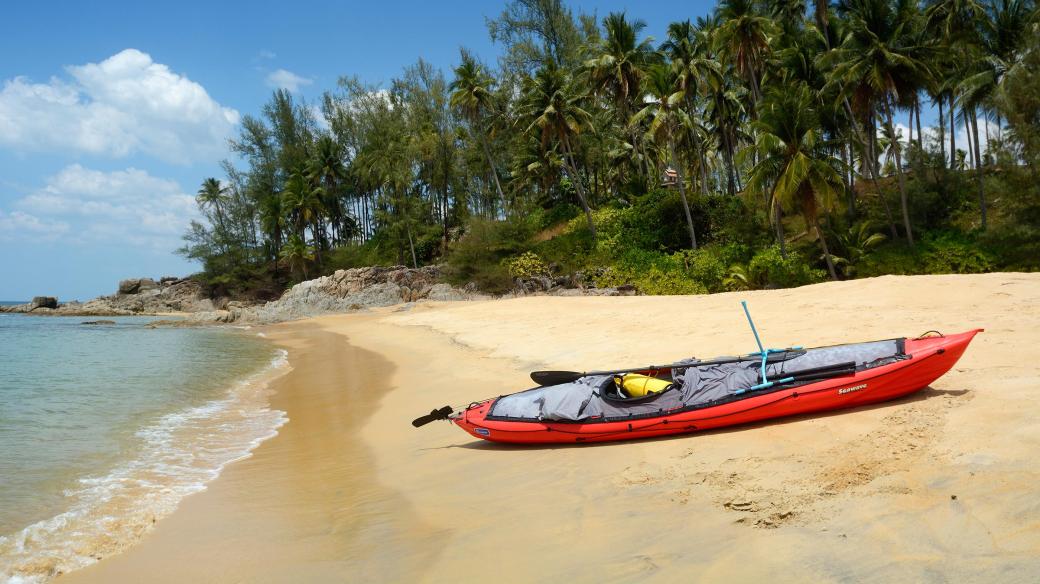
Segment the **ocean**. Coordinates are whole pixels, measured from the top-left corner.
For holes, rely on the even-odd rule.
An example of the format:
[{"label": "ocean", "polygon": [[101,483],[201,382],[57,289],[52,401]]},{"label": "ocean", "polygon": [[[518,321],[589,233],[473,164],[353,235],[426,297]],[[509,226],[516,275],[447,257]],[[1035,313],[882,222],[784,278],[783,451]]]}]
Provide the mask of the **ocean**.
[{"label": "ocean", "polygon": [[115,325],[85,325],[81,322],[98,318],[33,316],[0,314],[0,582],[42,582],[126,548],[175,508],[182,498],[203,489],[229,463],[244,457],[288,420],[283,412],[269,408],[267,382],[286,367],[285,353],[250,331],[213,328],[148,328],[149,317],[111,317]]}]

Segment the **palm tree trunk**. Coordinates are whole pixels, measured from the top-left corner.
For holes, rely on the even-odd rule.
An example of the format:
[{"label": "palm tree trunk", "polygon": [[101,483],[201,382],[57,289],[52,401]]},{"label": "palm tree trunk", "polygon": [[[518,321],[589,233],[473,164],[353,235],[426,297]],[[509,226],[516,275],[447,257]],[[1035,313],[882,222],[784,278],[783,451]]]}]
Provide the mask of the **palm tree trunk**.
[{"label": "palm tree trunk", "polygon": [[675,153],[674,145],[670,135],[668,141],[669,152],[673,163],[676,169],[679,186],[680,196],[684,211],[691,243],[691,248],[694,250],[698,249],[697,239],[689,205],[687,200],[684,179],[684,173],[679,163]]},{"label": "palm tree trunk", "polygon": [[[984,134],[987,140],[987,150],[990,142],[990,137],[988,129],[989,121],[989,112],[984,109],[983,116],[983,122],[984,122],[983,126]],[[977,116],[976,118],[976,126],[977,124]]]},{"label": "palm tree trunk", "polygon": [[[905,177],[903,173],[900,146],[897,141],[894,146],[894,150],[896,161],[896,166],[904,226],[906,232],[908,243],[911,247],[914,245],[912,230],[909,217]],[[885,107],[889,134],[895,137],[894,128],[894,124],[891,105],[887,96],[882,100]]]},{"label": "palm tree trunk", "polygon": [[491,152],[488,144],[486,135],[482,132],[481,135],[481,141],[483,149],[489,165],[489,168],[493,178],[499,198],[504,202],[505,198],[503,192]]},{"label": "palm tree trunk", "polygon": [[923,152],[924,148],[923,143],[923,137],[921,119],[921,115],[920,100],[919,96],[915,98],[913,106],[916,113],[916,118],[918,141],[918,148]]},{"label": "palm tree trunk", "polygon": [[825,238],[819,226],[818,218],[813,218],[813,224],[818,238],[822,246],[827,267],[832,280],[837,281],[838,279],[831,255]]},{"label": "palm tree trunk", "polygon": [[406,220],[406,233],[408,238],[409,246],[411,254],[413,261],[413,268],[418,268],[417,263],[417,258],[414,245],[413,239],[411,233],[410,226]]},{"label": "palm tree trunk", "polygon": [[733,159],[733,152],[730,146],[729,136],[726,136],[726,144],[724,148],[725,162],[727,173],[727,193],[732,196],[736,193],[734,164]]},{"label": "palm tree trunk", "polygon": [[977,184],[981,217],[981,227],[982,231],[986,231],[987,227],[987,208],[984,189],[983,174],[983,170],[981,162],[981,154],[979,144],[979,138],[976,112],[973,107],[971,116],[972,130],[974,137],[974,145],[976,165]]},{"label": "palm tree trunk", "polygon": [[315,241],[316,259],[317,265],[320,267],[323,263],[322,258],[323,238],[323,230],[319,214],[315,214],[315,219],[312,225],[312,229]]},{"label": "palm tree trunk", "polygon": [[852,173],[846,171],[851,167],[852,163],[849,156],[850,150],[845,144],[839,145],[842,162],[845,168],[842,169],[842,177],[845,185],[847,196],[847,203],[846,216],[850,225],[854,222],[856,214],[856,206],[854,186],[852,182]]},{"label": "palm tree trunk", "polygon": [[700,163],[700,187],[702,195],[707,196],[709,187],[709,173],[707,163],[707,158],[703,148],[701,148],[699,153]]},{"label": "palm tree trunk", "polygon": [[956,143],[955,138],[956,130],[955,109],[952,96],[951,95],[949,113],[950,121],[950,169],[956,169],[957,164],[956,157]]},{"label": "palm tree trunk", "polygon": [[914,119],[914,111],[913,107],[910,107],[908,117],[908,148],[913,145],[914,125],[913,121]]},{"label": "palm tree trunk", "polygon": [[591,210],[584,192],[584,187],[581,183],[580,176],[578,175],[572,152],[569,144],[569,140],[565,137],[563,141],[564,153],[569,166],[569,171],[572,175],[572,181],[575,187],[575,191],[583,208],[586,217],[590,232],[594,240],[596,239],[596,232]]},{"label": "palm tree trunk", "polygon": [[[871,137],[865,135],[855,115],[847,98],[843,102],[846,113],[852,126],[863,145],[865,157],[863,166],[867,169],[868,174],[877,193],[883,204],[893,240],[898,238],[898,234],[890,207],[878,180],[876,169],[876,155],[873,147],[874,141]],[[870,117],[870,128],[873,132],[873,113]]]},{"label": "palm tree trunk", "polygon": [[939,144],[943,167],[946,168],[945,127],[945,114],[943,108],[944,100],[941,93],[938,97],[938,104],[939,114],[938,118],[939,124]]},{"label": "palm tree trunk", "polygon": [[775,232],[780,249],[782,258],[786,259],[788,258],[786,246],[786,239],[782,222],[782,211],[779,205],[774,202],[773,206],[774,210],[774,222]]}]

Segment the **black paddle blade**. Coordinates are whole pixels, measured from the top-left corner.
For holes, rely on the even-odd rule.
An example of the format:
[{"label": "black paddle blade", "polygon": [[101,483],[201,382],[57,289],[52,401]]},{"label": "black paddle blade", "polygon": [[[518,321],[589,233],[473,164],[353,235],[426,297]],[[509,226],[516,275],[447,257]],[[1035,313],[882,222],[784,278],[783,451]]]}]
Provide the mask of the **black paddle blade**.
[{"label": "black paddle blade", "polygon": [[447,419],[454,410],[449,406],[445,406],[441,408],[433,410],[429,414],[419,417],[412,421],[412,425],[417,428],[434,421]]},{"label": "black paddle blade", "polygon": [[530,374],[531,379],[540,386],[549,386],[572,382],[584,376],[585,373],[569,371],[553,371],[535,371]]}]

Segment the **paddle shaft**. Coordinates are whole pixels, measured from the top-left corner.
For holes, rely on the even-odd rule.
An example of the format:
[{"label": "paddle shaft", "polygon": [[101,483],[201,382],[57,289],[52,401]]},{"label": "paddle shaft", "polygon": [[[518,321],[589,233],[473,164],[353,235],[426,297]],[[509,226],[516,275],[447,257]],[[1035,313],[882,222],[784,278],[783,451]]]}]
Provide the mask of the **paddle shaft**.
[{"label": "paddle shaft", "polygon": [[[552,385],[574,381],[582,377],[600,375],[615,375],[643,371],[660,371],[670,369],[686,369],[716,365],[746,362],[756,362],[761,360],[761,356],[756,354],[746,356],[725,358],[706,361],[686,362],[680,362],[663,365],[653,365],[614,370],[582,372],[566,371],[535,371],[530,374],[532,380],[540,385]],[[804,353],[797,349],[790,349],[770,354],[769,358],[775,360],[785,360],[789,352]]]}]

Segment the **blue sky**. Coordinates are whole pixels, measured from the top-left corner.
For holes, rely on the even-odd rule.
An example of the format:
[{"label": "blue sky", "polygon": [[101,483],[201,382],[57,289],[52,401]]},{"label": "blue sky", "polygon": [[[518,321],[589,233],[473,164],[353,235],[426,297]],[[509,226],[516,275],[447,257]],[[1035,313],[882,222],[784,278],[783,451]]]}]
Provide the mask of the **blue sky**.
[{"label": "blue sky", "polygon": [[[454,65],[460,45],[475,50],[484,60],[493,61],[498,55],[486,32],[485,17],[499,15],[505,2],[443,2],[190,2],[22,3],[6,4],[0,29],[0,143],[0,300],[22,300],[38,294],[57,295],[62,300],[83,299],[114,292],[118,279],[140,276],[185,275],[199,269],[173,253],[194,210],[193,196],[203,178],[220,175],[218,162],[228,156],[226,144],[242,115],[257,113],[275,86],[287,87],[313,102],[342,75],[357,75],[369,83],[386,82],[420,57],[447,71]],[[669,22],[708,13],[713,2],[581,2],[570,3],[577,9],[601,15],[621,9],[648,22],[648,32],[660,39]]]}]

